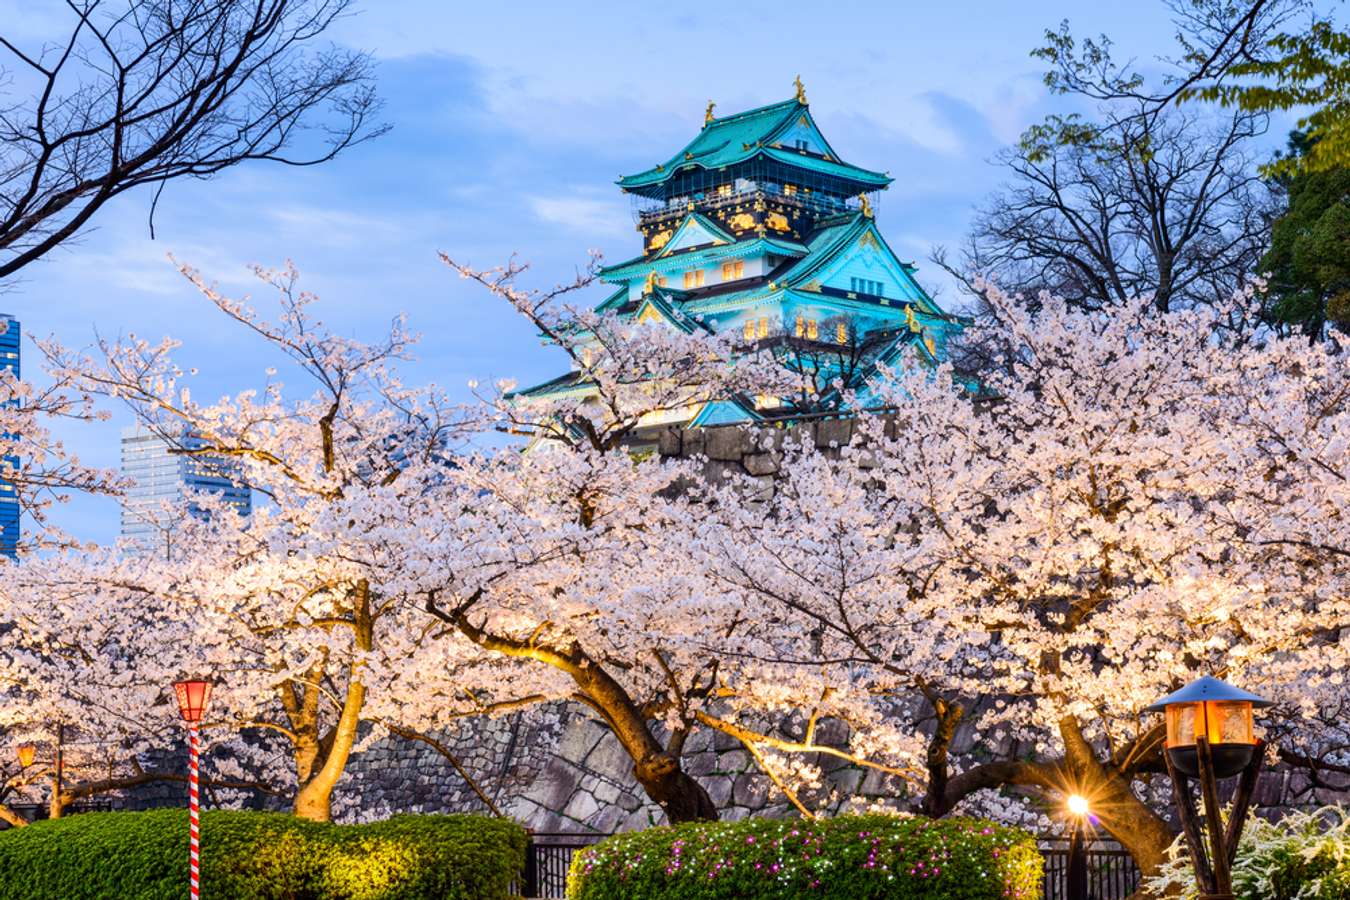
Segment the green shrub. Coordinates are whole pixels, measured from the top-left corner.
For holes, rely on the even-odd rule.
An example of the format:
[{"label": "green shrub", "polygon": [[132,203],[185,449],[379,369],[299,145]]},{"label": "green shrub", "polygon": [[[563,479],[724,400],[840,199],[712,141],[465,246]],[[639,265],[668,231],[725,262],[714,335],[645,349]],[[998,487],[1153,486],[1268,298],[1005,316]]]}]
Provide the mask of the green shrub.
[{"label": "green shrub", "polygon": [[[1350,900],[1350,815],[1341,807],[1327,807],[1311,813],[1292,813],[1275,823],[1254,817],[1246,823],[1232,871],[1234,894],[1240,900]],[[1169,851],[1169,860],[1157,875],[1144,881],[1143,887],[1153,896],[1177,897],[1190,900],[1199,896],[1184,839],[1178,838]]]},{"label": "green shrub", "polygon": [[[523,866],[527,834],[514,822],[477,816],[403,816],[376,823],[346,826],[316,823],[277,813],[210,811],[202,814],[201,887],[205,897],[235,900],[443,900],[499,900],[509,897],[509,884]],[[88,813],[0,833],[0,900],[46,897],[134,900],[179,900],[186,895],[188,874],[188,824],[186,810],[161,810],[141,813]]]},{"label": "green shrub", "polygon": [[863,814],[816,821],[755,819],[736,823],[695,823],[614,836],[574,856],[568,886],[568,900],[678,900],[826,898],[830,900],[918,900],[974,900],[1040,897],[1043,863],[1033,838],[1022,832],[975,819],[932,819]]}]

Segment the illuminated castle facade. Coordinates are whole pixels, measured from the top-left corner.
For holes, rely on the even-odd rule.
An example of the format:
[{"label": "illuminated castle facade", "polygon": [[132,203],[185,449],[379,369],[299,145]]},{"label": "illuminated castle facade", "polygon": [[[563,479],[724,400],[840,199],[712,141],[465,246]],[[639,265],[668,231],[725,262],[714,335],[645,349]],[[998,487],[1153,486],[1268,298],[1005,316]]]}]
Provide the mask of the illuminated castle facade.
[{"label": "illuminated castle facade", "polygon": [[[824,137],[813,118],[799,78],[793,99],[719,118],[710,103],[700,133],[669,160],[617,181],[621,189],[635,198],[642,254],[601,270],[601,277],[616,287],[597,309],[642,321],[659,321],[684,330],[734,331],[750,349],[770,349],[788,366],[798,366],[809,356],[823,386],[839,380],[866,402],[867,386],[881,364],[897,363],[908,351],[926,365],[945,359],[947,341],[968,321],[944,312],[914,278],[914,265],[899,260],[879,231],[873,212],[876,196],[893,181],[888,175],[846,163]],[[732,397],[710,402],[684,415],[682,423],[693,427],[790,418],[803,410],[781,398]],[[572,373],[526,391],[533,396],[585,390],[579,373]]]}]

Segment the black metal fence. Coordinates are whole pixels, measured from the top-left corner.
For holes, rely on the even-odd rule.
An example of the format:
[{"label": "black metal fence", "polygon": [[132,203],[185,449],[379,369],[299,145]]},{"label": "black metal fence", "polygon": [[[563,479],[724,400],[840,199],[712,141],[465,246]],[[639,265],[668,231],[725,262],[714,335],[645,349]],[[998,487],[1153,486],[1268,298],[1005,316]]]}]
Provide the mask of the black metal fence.
[{"label": "black metal fence", "polygon": [[[525,869],[521,877],[520,892],[525,898],[565,898],[568,868],[576,852],[603,839],[609,835],[578,833],[535,833],[527,848]],[[1130,855],[1117,844],[1109,841],[1092,841],[1086,847],[1089,900],[1125,900],[1138,886],[1140,875]],[[1045,900],[1067,900],[1066,881],[1068,858],[1068,840],[1048,836],[1039,842],[1045,860]]]},{"label": "black metal fence", "polygon": [[576,852],[609,836],[605,834],[571,833],[541,833],[535,832],[527,846],[525,867],[521,880],[521,895],[526,898],[564,898],[566,894],[567,875],[572,859]]},{"label": "black metal fence", "polygon": [[[1091,841],[1086,846],[1087,900],[1124,900],[1137,889],[1141,875],[1130,854],[1113,841]],[[1068,839],[1043,837],[1039,841],[1041,851],[1045,859],[1045,900],[1068,900],[1067,877],[1069,854],[1069,843]]]}]

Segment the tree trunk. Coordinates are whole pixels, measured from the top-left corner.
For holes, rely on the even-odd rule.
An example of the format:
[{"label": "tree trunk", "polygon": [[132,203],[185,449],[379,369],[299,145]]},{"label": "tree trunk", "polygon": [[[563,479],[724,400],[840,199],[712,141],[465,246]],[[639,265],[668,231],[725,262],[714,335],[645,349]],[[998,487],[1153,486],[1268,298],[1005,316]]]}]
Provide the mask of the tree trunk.
[{"label": "tree trunk", "polygon": [[64,725],[60,723],[57,727],[57,735],[52,774],[52,787],[49,808],[49,818],[54,820],[62,817],[66,803],[64,792]]},{"label": "tree trunk", "polygon": [[293,805],[294,813],[301,818],[322,822],[331,821],[331,794],[342,774],[356,739],[366,690],[353,666],[341,716],[333,731],[323,763],[308,781],[302,783]]},{"label": "tree trunk", "polygon": [[1093,813],[1106,831],[1121,844],[1146,876],[1156,874],[1175,836],[1166,821],[1136,797],[1131,789],[1132,779],[1111,765],[1102,763],[1084,738],[1076,719],[1067,715],[1058,724],[1066,750],[1064,759],[1041,761],[1009,760],[981,764],[949,777],[946,771],[946,741],[941,728],[929,750],[929,768],[941,770],[932,782],[943,786],[940,792],[930,789],[923,802],[923,813],[935,817],[947,814],[963,799],[976,791],[1014,785],[1036,788],[1052,796],[1079,790],[1089,797]]},{"label": "tree trunk", "polygon": [[649,797],[661,807],[672,824],[695,821],[716,821],[719,817],[717,808],[704,788],[691,776],[683,772],[677,759],[663,752],[635,762],[634,772],[637,779]]},{"label": "tree trunk", "polygon": [[696,780],[680,769],[679,753],[663,748],[652,732],[647,716],[622,685],[599,664],[578,648],[553,648],[532,642],[487,633],[472,623],[464,612],[446,613],[429,600],[426,609],[442,620],[453,623],[465,637],[482,647],[514,657],[531,659],[553,667],[569,675],[578,688],[577,697],[599,713],[634,764],[634,775],[649,797],[661,807],[671,822],[716,820],[719,814],[709,795]]},{"label": "tree trunk", "polygon": [[29,822],[24,817],[3,803],[0,803],[0,821],[6,822],[11,826],[16,828],[28,826]]},{"label": "tree trunk", "polygon": [[332,786],[313,778],[299,789],[293,803],[293,813],[299,818],[317,822],[331,822],[331,800]]}]

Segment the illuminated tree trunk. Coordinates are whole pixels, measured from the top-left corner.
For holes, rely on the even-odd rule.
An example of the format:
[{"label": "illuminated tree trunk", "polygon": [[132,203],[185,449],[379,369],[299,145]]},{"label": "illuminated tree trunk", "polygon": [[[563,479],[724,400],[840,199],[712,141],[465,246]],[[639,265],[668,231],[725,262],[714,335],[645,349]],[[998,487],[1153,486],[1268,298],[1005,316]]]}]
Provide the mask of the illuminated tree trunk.
[{"label": "illuminated tree trunk", "polygon": [[[295,729],[294,749],[299,787],[293,805],[293,812],[300,818],[323,822],[331,821],[331,795],[342,775],[356,740],[367,687],[361,682],[360,661],[350,663],[347,670],[347,688],[339,720],[328,734],[320,735],[318,709],[320,698],[318,688],[327,659],[326,655],[307,676],[308,682],[298,696],[289,686],[282,689],[282,698]],[[373,646],[373,625],[370,615],[370,589],[362,582],[357,589],[351,625],[358,650],[369,651]]]},{"label": "illuminated tree trunk", "polygon": [[299,788],[292,808],[297,817],[324,822],[331,821],[331,795],[344,770],[354,744],[360,719],[360,710],[364,700],[365,688],[358,682],[349,687],[343,713],[334,731],[329,749],[322,766]]},{"label": "illuminated tree trunk", "polygon": [[578,689],[577,697],[600,715],[634,763],[634,776],[652,801],[658,803],[671,823],[718,819],[718,812],[706,790],[693,778],[682,770],[678,752],[662,746],[652,732],[648,718],[622,685],[598,663],[576,647],[557,648],[490,634],[473,625],[464,613],[447,613],[429,602],[428,611],[445,621],[453,623],[468,639],[484,648],[519,658],[531,659],[555,667],[570,676]]}]

